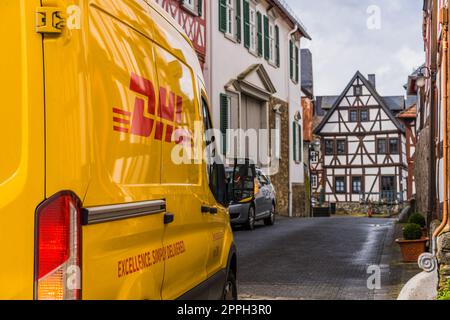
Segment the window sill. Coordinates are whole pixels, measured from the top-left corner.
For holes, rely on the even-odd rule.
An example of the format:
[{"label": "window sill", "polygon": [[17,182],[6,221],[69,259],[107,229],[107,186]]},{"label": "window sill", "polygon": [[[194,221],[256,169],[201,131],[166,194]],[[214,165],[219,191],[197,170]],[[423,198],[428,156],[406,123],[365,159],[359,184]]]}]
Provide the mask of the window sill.
[{"label": "window sill", "polygon": [[274,67],[274,68],[278,69],[279,67],[276,63],[276,62],[266,60],[270,66]]},{"label": "window sill", "polygon": [[229,40],[235,43],[238,43],[237,38],[234,36],[228,33],[224,33],[224,37]]},{"label": "window sill", "polygon": [[257,58],[261,58],[256,50],[255,51],[251,50],[253,49],[247,48],[248,52],[252,55]]}]

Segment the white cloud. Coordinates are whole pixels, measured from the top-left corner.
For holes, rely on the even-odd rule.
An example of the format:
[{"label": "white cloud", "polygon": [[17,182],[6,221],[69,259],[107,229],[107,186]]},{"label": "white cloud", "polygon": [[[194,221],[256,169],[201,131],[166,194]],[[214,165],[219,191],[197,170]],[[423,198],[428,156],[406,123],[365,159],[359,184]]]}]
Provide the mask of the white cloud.
[{"label": "white cloud", "polygon": [[[286,0],[303,21],[313,39],[308,45],[313,52],[316,94],[321,95],[339,94],[356,71],[360,70],[363,74],[377,73],[377,85],[380,92],[385,95],[391,95],[404,94],[403,86],[411,70],[424,62],[424,57],[421,28],[422,8],[421,1],[401,0]],[[381,30],[368,30],[367,25],[367,8],[372,5],[379,6],[381,10]]]}]

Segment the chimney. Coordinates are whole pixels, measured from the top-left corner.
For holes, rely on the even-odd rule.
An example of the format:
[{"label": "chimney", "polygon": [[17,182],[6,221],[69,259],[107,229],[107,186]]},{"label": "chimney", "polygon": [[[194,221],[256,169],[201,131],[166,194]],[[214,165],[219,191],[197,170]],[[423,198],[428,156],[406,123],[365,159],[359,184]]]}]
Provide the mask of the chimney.
[{"label": "chimney", "polygon": [[374,74],[369,74],[368,77],[369,82],[371,83],[374,88],[376,88],[376,75]]}]

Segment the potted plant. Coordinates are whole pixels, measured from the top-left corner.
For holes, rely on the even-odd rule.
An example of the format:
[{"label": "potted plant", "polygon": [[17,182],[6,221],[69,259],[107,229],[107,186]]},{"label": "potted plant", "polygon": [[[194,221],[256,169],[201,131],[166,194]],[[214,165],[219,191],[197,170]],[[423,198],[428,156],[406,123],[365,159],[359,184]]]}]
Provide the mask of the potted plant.
[{"label": "potted plant", "polygon": [[422,236],[422,228],[419,224],[408,223],[403,230],[403,239],[397,239],[396,241],[400,246],[404,262],[417,262],[420,255],[426,251],[426,244],[429,239]]},{"label": "potted plant", "polygon": [[427,237],[428,235],[428,231],[426,227],[426,221],[424,217],[424,216],[419,213],[415,213],[410,216],[408,223],[420,225],[420,226],[422,229],[422,235],[423,237]]}]

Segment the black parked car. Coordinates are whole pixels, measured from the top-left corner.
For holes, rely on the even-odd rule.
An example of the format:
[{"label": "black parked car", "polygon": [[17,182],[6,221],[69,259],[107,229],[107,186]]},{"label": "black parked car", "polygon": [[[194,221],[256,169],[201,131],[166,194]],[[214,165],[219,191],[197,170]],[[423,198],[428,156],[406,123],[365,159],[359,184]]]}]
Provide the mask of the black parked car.
[{"label": "black parked car", "polygon": [[[270,226],[274,225],[275,221],[276,199],[276,192],[269,178],[263,174],[261,170],[256,170],[258,186],[258,191],[252,201],[244,203],[231,203],[230,207],[231,225],[244,225],[249,230],[253,230],[257,221],[263,220],[265,225]],[[232,179],[233,172],[233,168],[230,168],[226,171],[228,179]]]}]

